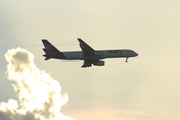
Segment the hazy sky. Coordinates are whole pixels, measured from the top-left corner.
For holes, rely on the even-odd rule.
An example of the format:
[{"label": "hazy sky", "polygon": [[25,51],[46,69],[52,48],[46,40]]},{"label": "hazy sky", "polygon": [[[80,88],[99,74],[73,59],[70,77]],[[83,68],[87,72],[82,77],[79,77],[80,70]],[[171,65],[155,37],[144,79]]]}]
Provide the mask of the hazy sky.
[{"label": "hazy sky", "polygon": [[[39,69],[50,73],[51,77],[58,81],[62,89],[61,94],[67,94],[70,100],[62,108],[61,112],[66,115],[77,120],[168,120],[180,120],[180,77],[179,73],[180,69],[180,7],[180,0],[95,0],[37,0],[28,1],[20,0],[13,1],[9,0],[0,0],[0,55],[1,59],[0,70],[0,102],[7,103],[10,98],[18,100],[17,94],[12,87],[12,82],[7,79],[5,72],[8,63],[5,58],[5,55],[9,49],[20,47],[30,52],[34,55],[34,63]],[[78,36],[86,42],[94,49],[111,49],[130,48],[137,52],[139,56],[135,58],[129,59],[128,63],[125,63],[125,59],[109,59],[105,60],[105,66],[101,67],[94,67],[81,69],[82,61],[66,62],[68,61],[54,60],[44,61],[43,55],[41,39],[46,38],[57,47],[60,51],[77,50],[81,50],[77,40]],[[42,84],[38,84],[40,88]]]}]

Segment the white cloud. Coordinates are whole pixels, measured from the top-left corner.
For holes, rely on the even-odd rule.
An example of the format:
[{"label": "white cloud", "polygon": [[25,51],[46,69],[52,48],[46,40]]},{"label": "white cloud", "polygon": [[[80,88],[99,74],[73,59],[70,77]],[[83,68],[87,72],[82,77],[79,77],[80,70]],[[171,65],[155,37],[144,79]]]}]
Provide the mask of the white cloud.
[{"label": "white cloud", "polygon": [[68,100],[68,95],[66,94],[61,94],[61,87],[58,82],[54,79],[47,73],[45,71],[38,69],[34,63],[34,58],[33,54],[24,49],[18,48],[16,49],[8,50],[8,51],[5,55],[5,57],[8,62],[7,69],[6,73],[8,78],[12,83],[14,89],[17,94],[18,100],[8,99],[10,100],[6,103],[2,102],[0,105],[0,118],[4,120],[25,120],[23,119],[30,120],[57,120],[61,119],[66,120],[72,120],[74,119],[64,115],[60,112],[62,106],[66,104]]}]

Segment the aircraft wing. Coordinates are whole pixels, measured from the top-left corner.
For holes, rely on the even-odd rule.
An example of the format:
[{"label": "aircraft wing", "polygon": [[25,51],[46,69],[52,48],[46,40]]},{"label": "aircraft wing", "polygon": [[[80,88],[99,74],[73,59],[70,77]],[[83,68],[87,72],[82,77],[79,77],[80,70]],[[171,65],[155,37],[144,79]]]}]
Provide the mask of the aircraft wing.
[{"label": "aircraft wing", "polygon": [[90,66],[99,60],[100,59],[93,60],[91,59],[95,56],[94,55],[95,50],[92,48],[80,38],[78,38],[78,40],[80,44],[79,44],[82,50],[84,58],[84,64],[80,67],[85,67],[83,68],[88,67],[92,67]]},{"label": "aircraft wing", "polygon": [[92,55],[92,54],[96,51],[92,48],[80,38],[78,38],[78,40],[80,44],[79,44],[82,50],[85,57],[88,56]]},{"label": "aircraft wing", "polygon": [[91,67],[93,63],[93,62],[88,60],[84,60],[84,63],[81,67],[87,68],[85,67]]}]

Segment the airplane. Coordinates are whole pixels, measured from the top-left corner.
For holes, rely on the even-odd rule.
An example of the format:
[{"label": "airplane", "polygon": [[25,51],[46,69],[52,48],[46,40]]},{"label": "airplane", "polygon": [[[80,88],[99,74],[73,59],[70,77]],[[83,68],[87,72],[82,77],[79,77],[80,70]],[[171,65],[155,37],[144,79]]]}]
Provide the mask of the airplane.
[{"label": "airplane", "polygon": [[43,55],[45,58],[45,60],[48,60],[52,58],[56,59],[69,60],[84,60],[84,64],[81,66],[82,68],[91,67],[93,63],[94,66],[104,66],[105,64],[105,62],[101,60],[103,59],[110,58],[126,58],[126,62],[128,62],[128,58],[130,57],[134,57],[138,56],[138,54],[132,50],[128,49],[124,49],[106,50],[95,50],[86,43],[80,38],[77,38],[77,40],[79,41],[80,49],[81,47],[82,51],[74,51],[62,52],[60,51],[55,47],[47,40],[46,39],[42,39],[42,43],[43,43],[45,48],[43,48],[43,51],[46,53]]}]

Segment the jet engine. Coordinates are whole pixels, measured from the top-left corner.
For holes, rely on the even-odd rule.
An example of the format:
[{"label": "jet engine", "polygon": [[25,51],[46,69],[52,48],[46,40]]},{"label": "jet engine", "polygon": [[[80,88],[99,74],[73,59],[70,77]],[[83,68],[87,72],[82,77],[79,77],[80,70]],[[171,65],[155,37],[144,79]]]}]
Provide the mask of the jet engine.
[{"label": "jet engine", "polygon": [[100,61],[96,62],[92,65],[97,66],[104,66],[105,64],[105,62],[103,61]]}]

